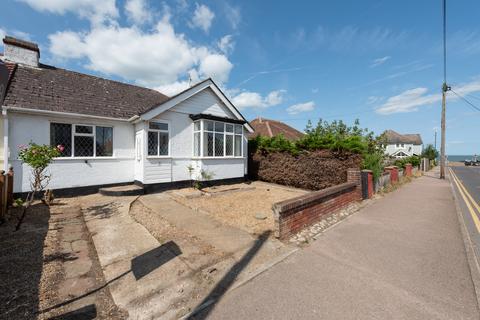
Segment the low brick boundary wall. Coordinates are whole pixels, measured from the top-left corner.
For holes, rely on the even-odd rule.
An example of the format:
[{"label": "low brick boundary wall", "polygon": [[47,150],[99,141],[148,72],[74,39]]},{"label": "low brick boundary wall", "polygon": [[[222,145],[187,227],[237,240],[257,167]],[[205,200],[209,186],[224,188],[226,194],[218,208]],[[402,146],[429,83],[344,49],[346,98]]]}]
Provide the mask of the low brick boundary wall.
[{"label": "low brick boundary wall", "polygon": [[281,239],[286,239],[293,235],[304,228],[319,221],[324,217],[346,207],[352,203],[362,199],[361,188],[361,175],[359,170],[348,170],[348,182],[321,190],[313,192],[280,202],[276,203],[272,206],[275,223],[275,236]]}]

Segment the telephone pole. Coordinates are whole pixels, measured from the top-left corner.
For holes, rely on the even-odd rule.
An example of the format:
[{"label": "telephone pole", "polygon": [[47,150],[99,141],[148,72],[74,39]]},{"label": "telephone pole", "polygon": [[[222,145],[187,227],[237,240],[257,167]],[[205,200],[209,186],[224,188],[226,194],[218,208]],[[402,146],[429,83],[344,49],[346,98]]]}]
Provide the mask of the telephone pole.
[{"label": "telephone pole", "polygon": [[440,179],[445,179],[445,166],[446,162],[445,155],[445,139],[446,123],[445,119],[446,109],[446,94],[451,88],[447,85],[446,66],[447,68],[446,57],[447,52],[446,45],[446,0],[443,0],[443,54],[444,80],[442,86],[442,100],[441,123],[441,147],[440,154],[441,152],[440,159]]},{"label": "telephone pole", "polygon": [[434,147],[436,151],[437,145],[437,130],[435,130],[434,135]]}]

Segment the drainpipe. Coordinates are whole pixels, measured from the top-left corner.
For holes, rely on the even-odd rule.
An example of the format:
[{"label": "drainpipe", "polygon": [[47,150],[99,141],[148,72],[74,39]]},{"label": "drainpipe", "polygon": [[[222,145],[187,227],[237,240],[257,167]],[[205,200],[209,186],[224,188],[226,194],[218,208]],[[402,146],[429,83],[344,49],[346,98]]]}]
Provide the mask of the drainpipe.
[{"label": "drainpipe", "polygon": [[7,110],[5,106],[2,106],[3,127],[3,140],[4,146],[3,153],[4,165],[3,170],[8,173],[9,167],[9,153],[8,132],[8,117]]}]

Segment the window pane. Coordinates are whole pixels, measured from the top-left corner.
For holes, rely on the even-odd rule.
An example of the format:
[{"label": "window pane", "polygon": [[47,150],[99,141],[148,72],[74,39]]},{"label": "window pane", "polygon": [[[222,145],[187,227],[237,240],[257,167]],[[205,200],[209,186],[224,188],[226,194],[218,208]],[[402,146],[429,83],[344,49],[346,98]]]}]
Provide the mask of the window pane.
[{"label": "window pane", "polygon": [[90,134],[94,133],[93,132],[93,127],[91,126],[75,125],[75,133]]},{"label": "window pane", "polygon": [[75,136],[74,139],[74,156],[77,157],[92,157],[94,154],[93,150],[94,146],[94,140],[93,136]]},{"label": "window pane", "polygon": [[220,122],[215,122],[215,131],[218,132],[224,132],[224,123]]},{"label": "window pane", "polygon": [[96,129],[96,156],[112,156],[113,154],[113,128],[109,127],[103,127],[97,126]]},{"label": "window pane", "polygon": [[158,132],[148,132],[148,155],[154,155],[154,156],[158,155]]},{"label": "window pane", "polygon": [[232,135],[226,135],[225,138],[225,150],[226,156],[232,156],[233,154],[233,140],[234,136]]},{"label": "window pane", "polygon": [[225,124],[225,131],[228,132],[233,132],[233,125],[231,124]]},{"label": "window pane", "polygon": [[213,121],[205,121],[204,124],[204,129],[209,131],[213,131]]},{"label": "window pane", "polygon": [[238,135],[235,135],[235,156],[242,156],[242,136]]},{"label": "window pane", "polygon": [[64,151],[61,153],[60,157],[70,157],[71,155],[72,148],[71,142],[72,144],[72,140],[71,124],[50,123],[50,142],[51,146],[56,146],[61,145],[64,147]]},{"label": "window pane", "polygon": [[204,156],[213,156],[213,133],[211,133],[205,132],[204,135],[203,141],[204,145],[203,149],[204,153]]},{"label": "window pane", "polygon": [[149,128],[152,129],[157,130],[161,130],[168,131],[168,124],[166,123],[154,122],[150,122],[149,124]]},{"label": "window pane", "polygon": [[224,134],[222,133],[216,133],[215,136],[215,156],[224,156]]},{"label": "window pane", "polygon": [[160,132],[159,135],[160,139],[159,150],[160,150],[159,155],[163,156],[167,156],[168,154],[169,149],[168,146],[168,139],[169,141],[168,133],[164,132]]},{"label": "window pane", "polygon": [[200,156],[200,132],[196,132],[198,133],[194,133],[194,156]]},{"label": "window pane", "polygon": [[235,125],[235,133],[237,134],[241,134],[242,132],[242,130],[243,126],[241,125]]},{"label": "window pane", "polygon": [[195,131],[199,131],[200,129],[200,123],[201,125],[200,121],[196,121],[195,123],[194,121],[194,129]]}]

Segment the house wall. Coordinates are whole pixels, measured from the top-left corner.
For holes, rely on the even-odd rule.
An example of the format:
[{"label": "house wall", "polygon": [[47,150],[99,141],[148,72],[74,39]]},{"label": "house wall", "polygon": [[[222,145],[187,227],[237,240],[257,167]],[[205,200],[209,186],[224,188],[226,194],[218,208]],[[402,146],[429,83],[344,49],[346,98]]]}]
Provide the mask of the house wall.
[{"label": "house wall", "polygon": [[52,178],[49,187],[53,189],[128,182],[133,181],[134,165],[134,127],[128,123],[115,121],[86,119],[82,120],[75,120],[71,118],[53,117],[15,113],[9,112],[9,143],[10,153],[9,162],[14,168],[15,173],[14,192],[30,192],[30,168],[18,159],[18,145],[25,144],[31,141],[40,144],[50,144],[50,122],[74,123],[113,126],[113,144],[114,154],[112,158],[80,158],[76,159],[62,158],[54,161],[49,167]]},{"label": "house wall", "polygon": [[[193,158],[193,122],[189,117],[188,109],[184,105],[179,109],[183,112],[179,112],[176,107],[157,116],[154,120],[159,120],[168,121],[170,128],[170,157],[153,157],[145,156],[143,171],[144,170],[143,184],[148,184],[178,181],[190,180],[191,178],[187,167],[191,165],[195,168],[194,175],[203,169],[213,173],[213,180],[235,178],[242,177],[247,174],[247,152],[248,142],[245,135],[243,140],[244,153],[244,157],[240,158]],[[200,113],[204,113],[196,106],[195,112]],[[147,155],[146,144],[144,154]],[[145,142],[147,133],[145,129]],[[224,112],[224,118],[228,113]]]},{"label": "house wall", "polygon": [[397,144],[388,144],[386,147],[385,151],[388,155],[392,155],[397,152],[402,150],[405,154],[410,155],[416,154],[419,155],[422,153],[423,147],[422,145],[404,144],[403,147],[400,143],[398,147]]}]

